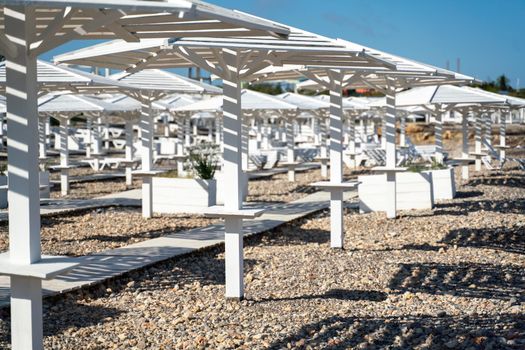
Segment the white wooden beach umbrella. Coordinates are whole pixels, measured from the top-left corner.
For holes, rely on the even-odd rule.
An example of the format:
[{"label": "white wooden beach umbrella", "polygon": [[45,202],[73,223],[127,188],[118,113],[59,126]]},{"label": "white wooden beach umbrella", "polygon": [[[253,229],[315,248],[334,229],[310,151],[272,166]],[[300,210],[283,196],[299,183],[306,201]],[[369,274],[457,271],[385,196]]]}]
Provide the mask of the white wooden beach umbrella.
[{"label": "white wooden beach umbrella", "polygon": [[69,171],[71,167],[69,163],[69,149],[68,144],[69,126],[71,118],[81,116],[87,119],[95,118],[103,114],[107,114],[117,112],[122,112],[122,109],[116,105],[103,102],[105,101],[88,96],[68,94],[66,95],[58,95],[48,94],[38,99],[39,104],[38,109],[40,115],[50,116],[59,121],[59,135],[60,139],[59,143],[60,161],[60,165],[56,169],[60,170],[61,174],[61,194],[65,195],[69,194],[70,187],[69,180]]},{"label": "white wooden beach umbrella", "polygon": [[37,65],[37,56],[75,39],[122,39],[132,43],[144,38],[191,36],[211,37],[267,35],[286,37],[290,30],[266,21],[252,18],[243,14],[195,0],[91,0],[2,0],[0,10],[0,53],[6,57],[6,83],[8,136],[9,212],[9,252],[0,256],[0,274],[9,276],[11,284],[11,341],[13,350],[43,349],[41,280],[49,279],[74,267],[74,263],[64,258],[41,256],[38,163],[38,127],[37,108],[38,104]]},{"label": "white wooden beach umbrella", "polygon": [[[342,88],[373,88],[386,94],[386,112],[384,117],[387,166],[374,168],[377,172],[385,173],[387,183],[386,204],[386,211],[389,218],[397,218],[395,173],[405,169],[397,167],[395,138],[396,130],[395,124],[396,120],[395,103],[396,93],[410,87],[450,83],[459,84],[470,82],[473,78],[393,55],[344,40],[337,40],[341,44],[345,45],[348,49],[361,52],[363,56],[372,57],[379,63],[375,66],[357,66],[349,64],[336,67],[322,64],[314,65],[284,65],[280,67],[269,67],[258,72],[254,77],[254,81],[275,80],[287,80],[306,76],[311,82],[301,84],[302,88],[308,87],[313,90],[330,90],[331,114],[330,124],[331,128],[330,143],[331,173],[330,180],[332,187],[342,182],[342,138],[343,108]],[[332,239],[331,246],[336,247],[342,247],[342,203],[342,192],[332,191]]]},{"label": "white wooden beach umbrella", "polygon": [[[130,72],[145,68],[162,68],[185,67],[197,65],[224,80],[224,168],[226,175],[225,191],[228,195],[224,207],[215,207],[210,209],[208,215],[226,217],[226,297],[242,298],[244,294],[243,288],[242,245],[242,219],[262,215],[263,210],[243,209],[240,182],[243,177],[241,157],[241,108],[240,97],[242,80],[252,80],[254,74],[262,69],[271,65],[296,64],[322,64],[335,67],[343,65],[360,66],[373,66],[388,70],[388,65],[362,52],[347,48],[342,44],[331,39],[291,27],[287,40],[279,40],[270,35],[257,38],[230,38],[212,39],[180,36],[171,40],[144,40],[136,44],[125,44],[120,41],[95,46],[56,57],[55,61],[121,69]],[[342,213],[342,195],[340,208]]]},{"label": "white wooden beach umbrella", "polygon": [[143,70],[125,71],[110,76],[110,78],[125,84],[133,86],[136,90],[127,92],[128,95],[141,103],[141,117],[139,122],[141,133],[141,169],[132,173],[143,178],[142,191],[142,209],[143,217],[150,218],[153,216],[152,195],[153,197],[152,181],[152,177],[159,172],[153,169],[154,116],[153,114],[155,109],[153,103],[167,96],[175,93],[217,95],[221,93],[221,89],[211,85],[188,79],[167,71],[158,69],[141,69]]},{"label": "white wooden beach umbrella", "polygon": [[[450,85],[432,86],[418,87],[399,93],[396,102],[396,106],[423,106],[427,111],[435,116],[436,122],[435,131],[436,153],[436,160],[443,163],[443,132],[442,117],[444,113],[454,110],[466,110],[475,114],[476,135],[475,152],[470,155],[476,156],[476,166],[478,170],[481,165],[482,150],[481,149],[481,114],[478,107],[485,106],[503,105],[507,102],[503,96],[495,94],[491,95],[485,93],[481,90]],[[463,113],[463,135],[462,158],[464,165],[462,171],[462,175],[464,179],[468,179],[468,160],[469,156],[468,145],[468,121],[466,113]]]}]

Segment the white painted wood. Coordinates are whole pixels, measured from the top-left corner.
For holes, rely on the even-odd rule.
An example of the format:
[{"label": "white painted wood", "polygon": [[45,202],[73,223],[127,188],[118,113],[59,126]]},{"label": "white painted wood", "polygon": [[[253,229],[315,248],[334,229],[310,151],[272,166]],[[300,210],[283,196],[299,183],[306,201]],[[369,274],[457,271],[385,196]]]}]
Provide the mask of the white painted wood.
[{"label": "white painted wood", "polygon": [[406,117],[404,114],[400,119],[400,145],[401,147],[405,147],[407,146],[406,141]]},{"label": "white painted wood", "polygon": [[[224,142],[223,163],[224,182],[220,184],[224,187],[224,210],[237,210],[243,207],[243,194],[241,188],[243,178],[241,148],[242,118],[241,99],[240,62],[241,58],[238,52],[226,49],[223,52],[223,58],[229,70],[223,77],[223,138]],[[226,298],[235,298],[242,299],[244,295],[243,244],[242,218],[225,217],[225,250]]]},{"label": "white painted wood", "polygon": [[440,109],[441,106],[438,105],[438,110],[436,114],[435,115],[435,144],[436,148],[435,155],[436,162],[440,163],[441,165],[444,161],[443,148],[443,120],[442,122],[443,113]]},{"label": "white painted wood", "polygon": [[[343,120],[344,116],[343,103],[343,88],[342,81],[345,75],[339,71],[332,73],[331,79],[330,100],[330,110],[329,129],[330,141],[329,146],[330,168],[330,182],[335,183],[339,183],[343,182],[342,154],[343,150]],[[331,191],[330,200],[331,248],[343,248],[343,238],[344,234],[343,219],[343,191]]]},{"label": "white painted wood", "polygon": [[[388,86],[386,94],[386,112],[384,118],[384,138],[386,142],[385,146],[386,152],[386,168],[392,169],[397,166],[396,151],[396,91],[392,84]],[[397,187],[396,172],[386,172],[386,183],[384,196],[387,218],[392,219],[397,217],[397,211],[398,199],[396,198],[398,191]]]},{"label": "white painted wood", "polygon": [[61,191],[61,195],[64,196],[68,195],[70,191],[69,174],[69,141],[68,143],[69,135],[69,126],[70,120],[67,118],[59,118],[60,125],[59,128],[59,134],[60,142],[59,140],[60,148],[60,175]]},{"label": "white painted wood", "polygon": [[500,131],[499,129],[500,137],[500,158],[502,162],[505,162],[506,156],[506,152],[505,148],[507,147],[506,144],[506,129],[507,115],[511,115],[511,111],[501,111],[500,118]]},{"label": "white painted wood", "polygon": [[[481,148],[482,146],[482,116],[480,112],[476,112],[474,117],[475,119],[474,123],[475,127],[475,152],[476,154],[480,154],[482,150]],[[479,172],[480,170],[481,172],[481,159],[480,157],[476,157],[475,166],[475,170]]]},{"label": "white painted wood", "polygon": [[225,294],[226,298],[243,299],[244,295],[244,287],[243,276],[244,270],[243,247],[243,243],[242,218],[226,217],[225,220],[225,265],[226,289]]},{"label": "white painted wood", "polygon": [[[13,42],[19,54],[15,57],[6,56],[6,89],[8,134],[7,139],[9,190],[9,263],[24,266],[37,262],[41,259],[39,182],[38,151],[38,94],[36,81],[37,75],[36,58],[29,55],[30,48],[28,47],[35,24],[25,17],[29,13],[25,7],[4,7],[6,36],[18,39]],[[13,350],[24,350],[28,349],[39,350],[43,348],[41,281],[22,277],[11,277],[11,342]]]},{"label": "white painted wood", "polygon": [[[141,159],[142,171],[147,172],[152,171],[153,159],[153,145],[154,125],[152,113],[151,103],[144,101],[141,102],[142,106],[140,118],[141,140]],[[145,176],[147,177],[143,177],[142,192],[142,214],[144,218],[150,218],[153,216],[152,197],[152,182],[151,177]]]},{"label": "white painted wood", "polygon": [[[467,159],[469,156],[468,132],[468,114],[464,113],[462,117],[462,158]],[[469,178],[469,167],[468,163],[463,165],[462,166],[462,179],[464,180],[468,180]]]},{"label": "white painted wood", "polygon": [[200,213],[205,208],[216,205],[216,200],[217,180],[211,180],[192,179],[178,178],[171,178],[155,177],[152,179],[153,193],[153,212],[166,214],[183,213]]},{"label": "white painted wood", "polygon": [[[133,153],[133,138],[134,134],[133,129],[133,124],[132,120],[126,119],[125,124],[125,157],[126,161],[130,162],[133,161],[134,156]],[[127,186],[132,186],[133,182],[132,170],[132,165],[129,163],[125,167],[126,183]]]}]

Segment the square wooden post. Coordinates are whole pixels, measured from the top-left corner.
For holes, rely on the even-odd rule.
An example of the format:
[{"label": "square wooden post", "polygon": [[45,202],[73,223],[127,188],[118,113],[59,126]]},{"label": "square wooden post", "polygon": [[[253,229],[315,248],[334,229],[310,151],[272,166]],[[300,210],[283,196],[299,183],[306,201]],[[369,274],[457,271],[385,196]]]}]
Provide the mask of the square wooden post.
[{"label": "square wooden post", "polygon": [[[393,170],[397,167],[396,142],[396,89],[392,86],[388,86],[386,92],[386,113],[384,117],[384,136],[386,143],[385,147],[386,151],[386,191],[385,195],[386,209],[387,218],[396,218],[397,214],[396,183],[396,174]],[[390,168],[393,171],[389,171]]]},{"label": "square wooden post", "polygon": [[[330,166],[330,183],[340,184],[343,180],[343,169],[342,165],[343,147],[343,120],[344,116],[343,103],[343,81],[344,75],[341,71],[334,72],[331,79],[330,100],[330,115],[329,126],[330,142],[329,146]],[[331,225],[331,248],[343,248],[343,238],[344,234],[343,219],[343,191],[331,191],[330,199]]]},{"label": "square wooden post", "polygon": [[[142,104],[140,119],[141,139],[142,173],[152,172],[153,160],[153,135],[154,131],[153,124],[153,120],[151,104],[146,97],[141,103]],[[152,180],[151,176],[143,176],[142,193],[142,213],[144,218],[151,218],[153,215],[152,198],[153,194],[152,187]]]},{"label": "square wooden post", "polygon": [[[468,113],[464,113],[462,117],[462,158],[466,160],[469,156],[468,132]],[[469,164],[467,163],[462,166],[462,179],[467,180],[469,179]]]},{"label": "square wooden post", "polygon": [[[242,131],[241,84],[239,73],[240,58],[239,53],[233,50],[223,49],[223,55],[224,61],[230,69],[227,76],[223,77],[223,92],[224,96],[223,109],[223,139],[224,145],[223,158],[225,195],[224,202],[225,210],[238,210],[242,208],[242,195],[241,184],[243,176],[242,167]],[[225,254],[226,298],[242,299],[244,295],[243,268],[243,244],[242,217],[225,216]]]}]

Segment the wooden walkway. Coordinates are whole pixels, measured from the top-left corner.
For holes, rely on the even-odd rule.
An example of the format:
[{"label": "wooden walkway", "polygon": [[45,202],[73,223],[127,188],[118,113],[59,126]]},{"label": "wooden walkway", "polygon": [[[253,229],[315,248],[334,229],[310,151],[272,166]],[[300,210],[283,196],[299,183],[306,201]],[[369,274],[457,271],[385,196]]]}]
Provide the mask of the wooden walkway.
[{"label": "wooden walkway", "polygon": [[[198,228],[161,237],[119,248],[76,258],[80,265],[68,274],[43,283],[44,296],[59,294],[89,286],[146,266],[200,249],[222,244],[224,240],[224,229],[223,224],[215,224],[202,228]],[[296,201],[283,204],[249,204],[255,207],[263,207],[269,210],[258,219],[244,221],[245,236],[264,232],[286,223],[327,208],[329,204],[329,192],[316,192]],[[99,206],[102,201],[125,204],[125,200],[132,203],[137,201],[136,197],[140,195],[140,190],[127,191],[126,198],[122,198],[122,194],[115,195],[100,199],[92,200],[93,204]],[[0,280],[0,308],[9,305],[9,278],[2,276]],[[347,192],[344,199],[348,201],[356,197],[356,192]],[[83,206],[88,205],[87,201]]]}]

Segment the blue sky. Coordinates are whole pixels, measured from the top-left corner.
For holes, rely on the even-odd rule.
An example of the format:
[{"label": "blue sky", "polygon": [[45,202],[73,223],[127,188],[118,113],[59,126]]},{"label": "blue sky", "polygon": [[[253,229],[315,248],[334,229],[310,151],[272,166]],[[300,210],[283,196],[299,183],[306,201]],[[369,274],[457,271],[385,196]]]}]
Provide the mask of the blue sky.
[{"label": "blue sky", "polygon": [[[270,19],[324,35],[341,38],[445,68],[448,59],[451,68],[455,70],[457,57],[461,58],[461,71],[481,79],[495,78],[504,73],[511,79],[511,83],[515,88],[517,79],[520,79],[520,87],[525,87],[525,0],[207,0],[211,3],[248,12]],[[78,48],[79,44],[75,42],[44,56],[49,59],[53,54]]]}]

